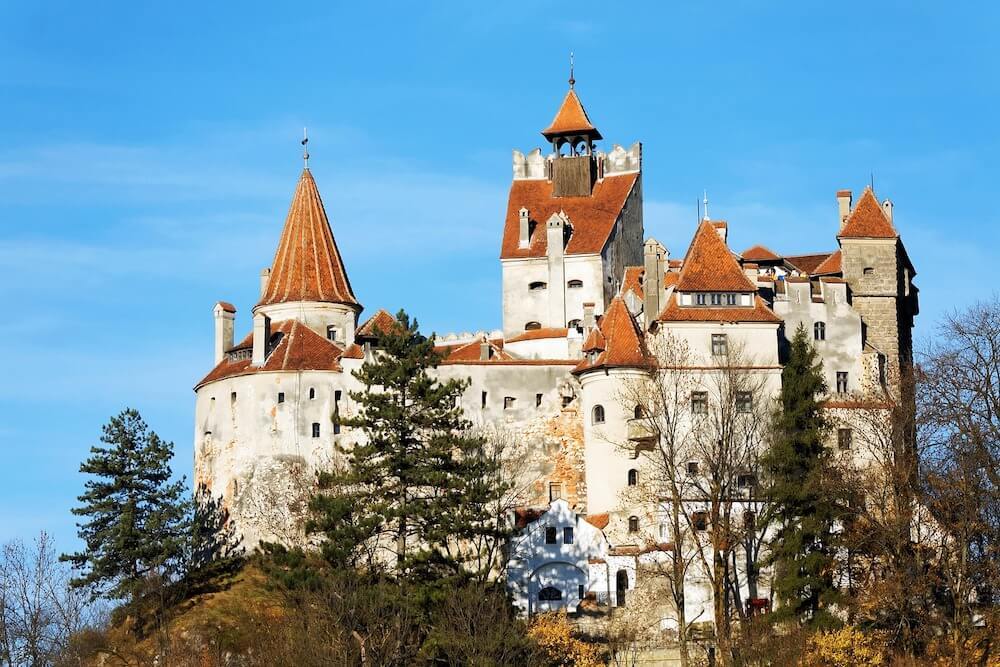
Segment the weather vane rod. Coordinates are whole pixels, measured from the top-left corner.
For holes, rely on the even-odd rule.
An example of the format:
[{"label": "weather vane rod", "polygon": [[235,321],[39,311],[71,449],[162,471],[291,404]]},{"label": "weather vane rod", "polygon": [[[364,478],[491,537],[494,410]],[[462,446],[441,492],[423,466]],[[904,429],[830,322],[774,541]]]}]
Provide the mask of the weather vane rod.
[{"label": "weather vane rod", "polygon": [[574,54],[571,50],[570,57],[570,69],[569,84],[571,89],[575,86],[574,69]]},{"label": "weather vane rod", "polygon": [[308,140],[307,128],[303,127],[303,138],[301,142],[303,149],[303,154],[304,166],[307,170],[309,166],[309,159],[310,157],[307,146],[309,139]]}]

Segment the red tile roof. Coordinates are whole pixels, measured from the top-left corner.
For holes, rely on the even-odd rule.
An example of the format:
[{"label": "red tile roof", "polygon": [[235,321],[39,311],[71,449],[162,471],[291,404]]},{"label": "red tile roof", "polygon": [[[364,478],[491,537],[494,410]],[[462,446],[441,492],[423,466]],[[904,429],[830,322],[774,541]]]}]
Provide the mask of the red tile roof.
[{"label": "red tile roof", "polygon": [[843,229],[838,233],[838,238],[873,238],[896,239],[898,235],[892,224],[888,219],[870,187],[866,187],[859,201],[849,216]]},{"label": "red tile roof", "polygon": [[842,254],[840,249],[830,255],[810,272],[813,275],[821,275],[842,273]]},{"label": "red tile roof", "polygon": [[598,529],[603,530],[609,523],[610,518],[609,513],[601,513],[599,514],[588,515],[584,517],[586,521]]},{"label": "red tile roof", "polygon": [[506,343],[518,342],[522,341],[543,339],[560,338],[565,338],[568,333],[568,328],[538,328],[540,329],[529,330],[525,331],[510,338],[506,339]]},{"label": "red tile roof", "polygon": [[744,260],[757,261],[778,261],[782,258],[765,246],[757,244],[743,251],[741,255]]},{"label": "red tile roof", "polygon": [[572,371],[578,373],[598,368],[619,367],[646,367],[651,363],[649,354],[646,350],[641,331],[621,297],[615,297],[600,321],[598,334],[592,333],[584,347],[586,351],[600,351],[592,363],[587,356]]},{"label": "red tile roof", "polygon": [[[438,346],[434,349],[443,356],[443,363],[486,361],[481,359],[481,346],[482,340],[477,339],[471,342],[448,346]],[[503,352],[503,339],[494,339],[489,341],[491,352],[490,361],[509,361],[515,359],[510,355]]]},{"label": "red tile roof", "polygon": [[[272,345],[277,333],[281,334],[280,339],[265,359],[263,366],[255,367],[251,365],[251,359],[245,358],[235,361],[224,359],[196,385],[196,389],[205,384],[230,377],[261,372],[288,372],[312,370],[327,371],[342,371],[339,361],[344,355],[344,350],[337,345],[296,320],[283,320],[272,324]],[[252,334],[251,334],[231,350],[245,349],[252,346]]]},{"label": "red tile roof", "polygon": [[640,266],[629,266],[625,268],[621,290],[623,294],[631,290],[642,300],[644,297],[643,283],[642,281],[644,273],[644,267]]},{"label": "red tile roof", "polygon": [[[553,197],[553,182],[545,180],[516,180],[511,184],[501,249],[501,258],[545,257],[547,249],[547,237],[545,225],[552,215],[564,211],[572,226],[572,234],[565,250],[566,254],[598,253],[602,251],[638,177],[635,173],[607,177],[595,183],[591,196]],[[521,207],[526,207],[534,228],[529,246],[525,248],[519,247],[520,211]]]},{"label": "red tile roof", "polygon": [[547,138],[567,134],[589,135],[597,139],[602,139],[601,135],[591,122],[575,90],[571,88],[567,93],[551,124],[541,133]]},{"label": "red tile roof", "polygon": [[237,312],[235,306],[228,302],[223,301],[219,301],[216,305],[222,308],[224,312],[235,313]]},{"label": "red tile roof", "polygon": [[377,331],[388,332],[394,330],[401,330],[401,326],[397,319],[384,309],[379,309],[358,328],[355,335],[356,338],[376,338],[378,335]]},{"label": "red tile roof", "polygon": [[728,322],[760,322],[779,323],[783,321],[770,309],[759,295],[754,295],[754,307],[742,307],[732,306],[719,308],[694,306],[688,307],[680,306],[677,302],[677,295],[673,293],[668,300],[667,304],[657,319],[666,322],[695,321]]},{"label": "red tile roof", "polygon": [[785,256],[785,261],[789,263],[802,272],[808,274],[813,274],[818,266],[828,259],[832,253],[826,252],[820,253],[801,255]]},{"label": "red tile roof", "polygon": [[349,281],[315,182],[309,170],[305,168],[297,185],[272,265],[267,287],[258,305],[303,301],[317,301],[358,305]]},{"label": "red tile roof", "polygon": [[720,291],[755,292],[756,288],[743,271],[724,242],[711,224],[703,221],[699,226],[684,259],[677,288],[681,291]]},{"label": "red tile roof", "polygon": [[515,529],[519,530],[524,528],[538,519],[549,510],[546,508],[526,508],[517,508],[514,510],[515,518]]}]

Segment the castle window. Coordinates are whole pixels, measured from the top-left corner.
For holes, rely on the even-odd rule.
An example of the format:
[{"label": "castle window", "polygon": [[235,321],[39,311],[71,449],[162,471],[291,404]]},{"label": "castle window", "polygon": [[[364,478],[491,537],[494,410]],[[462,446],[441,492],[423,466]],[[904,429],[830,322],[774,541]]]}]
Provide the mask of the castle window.
[{"label": "castle window", "polygon": [[639,528],[639,520],[637,516],[630,516],[628,520],[628,532],[633,533],[638,532]]},{"label": "castle window", "polygon": [[699,470],[699,463],[696,461],[689,461],[686,465],[686,470],[689,475],[697,475]]},{"label": "castle window", "polygon": [[751,510],[746,510],[743,515],[743,519],[744,527],[749,530],[753,530],[756,525],[756,517],[755,513]]},{"label": "castle window", "polygon": [[309,390],[309,399],[311,400],[315,399],[316,394],[315,390],[316,389],[311,387]]},{"label": "castle window", "polygon": [[725,295],[726,304],[731,306],[737,304],[737,295],[734,293],[729,293]]},{"label": "castle window", "polygon": [[327,339],[331,341],[337,340],[337,329],[334,325],[327,326]]},{"label": "castle window", "polygon": [[539,393],[536,394],[536,399],[535,404],[536,408],[541,406],[543,397],[543,394]]},{"label": "castle window", "polygon": [[485,409],[487,405],[487,393],[486,391],[482,391],[481,396],[481,409]]},{"label": "castle window", "polygon": [[814,325],[814,339],[818,341],[825,340],[825,335],[826,335],[824,322],[816,322]]},{"label": "castle window", "polygon": [[529,321],[524,326],[525,331],[533,330],[537,330],[541,328],[541,324],[536,321]]},{"label": "castle window", "polygon": [[875,271],[874,267],[865,267],[863,270],[863,275],[874,275]]},{"label": "castle window", "polygon": [[735,405],[737,413],[750,413],[752,409],[752,393],[748,391],[737,391]]},{"label": "castle window", "polygon": [[547,288],[547,283],[540,281],[536,281],[529,284],[529,291],[543,290]]},{"label": "castle window", "polygon": [[549,487],[549,498],[550,502],[557,500],[562,498],[562,494],[561,490],[562,488],[561,483],[557,482],[550,482]]},{"label": "castle window", "polygon": [[516,401],[516,397],[506,396],[504,398],[504,410],[514,409]]},{"label": "castle window", "polygon": [[578,288],[582,288],[583,284],[582,280],[576,279],[567,281],[567,287],[573,289]]},{"label": "castle window", "polygon": [[318,423],[312,423],[312,437],[315,438],[319,438],[320,436],[320,424]]},{"label": "castle window", "polygon": [[852,430],[848,428],[842,428],[837,431],[838,439],[838,446],[840,450],[850,450],[852,445]]},{"label": "castle window", "polygon": [[570,329],[575,329],[579,330],[582,329],[582,321],[579,319],[573,319],[568,322],[567,327]]},{"label": "castle window", "polygon": [[559,589],[549,586],[540,590],[538,596],[538,601],[557,601],[562,600],[562,593]]},{"label": "castle window", "polygon": [[645,413],[641,405],[636,405],[634,408],[634,419],[640,419],[644,417]]},{"label": "castle window", "polygon": [[710,302],[712,306],[717,306],[721,305],[722,295],[718,293],[710,293]]},{"label": "castle window", "polygon": [[836,389],[838,393],[847,393],[848,389],[848,373],[840,371],[836,373]]},{"label": "castle window", "polygon": [[284,392],[279,392],[277,396],[277,403],[280,403],[278,404],[284,403],[285,399],[285,395]]},{"label": "castle window", "polygon": [[231,402],[235,402],[237,397],[237,393],[234,391],[235,392],[231,392]]},{"label": "castle window", "polygon": [[709,521],[708,513],[704,511],[697,511],[692,514],[691,517],[693,528],[697,531],[703,531],[707,530]]},{"label": "castle window", "polygon": [[630,469],[627,474],[627,482],[628,486],[637,486],[638,480],[638,471],[635,469]]},{"label": "castle window", "polygon": [[696,305],[701,306],[706,305],[706,295],[703,293],[697,293],[696,296]]},{"label": "castle window", "polygon": [[726,334],[712,334],[711,338],[712,356],[726,356],[728,353],[728,343]]},{"label": "castle window", "polygon": [[592,424],[603,424],[605,421],[605,411],[602,405],[595,405],[592,411]]},{"label": "castle window", "polygon": [[756,476],[751,473],[745,473],[737,476],[737,488],[748,488],[756,486]]},{"label": "castle window", "polygon": [[691,397],[691,409],[693,414],[700,415],[704,415],[708,414],[708,396],[707,392],[692,392]]},{"label": "castle window", "polygon": [[550,526],[545,528],[545,544],[557,544],[557,528]]},{"label": "castle window", "polygon": [[574,543],[574,531],[573,527],[563,527],[563,544],[570,545]]}]

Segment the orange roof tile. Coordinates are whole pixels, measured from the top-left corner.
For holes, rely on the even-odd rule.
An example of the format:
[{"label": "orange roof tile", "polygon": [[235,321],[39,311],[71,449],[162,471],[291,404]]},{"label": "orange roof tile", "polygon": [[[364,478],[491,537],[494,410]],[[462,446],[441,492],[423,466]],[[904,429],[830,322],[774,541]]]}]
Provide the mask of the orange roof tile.
[{"label": "orange roof tile", "polygon": [[588,515],[583,518],[589,523],[600,530],[602,530],[608,526],[610,518],[609,513],[601,513],[599,514]]},{"label": "orange roof tile", "polygon": [[688,307],[680,306],[677,302],[677,294],[670,296],[664,309],[657,318],[660,321],[670,322],[691,321],[738,322],[764,322],[779,323],[783,321],[770,309],[759,295],[754,295],[754,307],[742,307],[732,306],[720,308],[695,306]]},{"label": "orange roof tile", "polygon": [[866,187],[860,199],[848,218],[843,229],[838,233],[838,238],[878,238],[893,239],[898,238],[898,234],[884,212],[870,187]]},{"label": "orange roof tile", "polygon": [[574,89],[570,88],[551,124],[542,133],[547,139],[555,136],[569,134],[589,135],[597,140],[602,138],[598,130],[592,124],[581,102]]},{"label": "orange roof tile", "polygon": [[678,287],[679,291],[725,291],[756,292],[756,287],[750,281],[742,270],[725,243],[710,223],[703,221],[699,226],[684,259],[683,267],[680,272]]},{"label": "orange roof tile", "polygon": [[625,268],[622,284],[621,291],[623,293],[630,291],[634,292],[640,299],[644,298],[643,281],[644,267],[640,266],[629,266]]},{"label": "orange roof tile", "polygon": [[813,274],[818,266],[828,259],[832,253],[831,252],[820,253],[801,255],[793,255],[785,256],[785,261],[793,266],[800,271],[807,274]]},{"label": "orange roof tile", "polygon": [[510,338],[506,339],[506,343],[518,342],[522,341],[543,339],[560,338],[565,338],[568,333],[568,328],[538,328],[540,329],[527,330]]},{"label": "orange roof tile", "polygon": [[599,327],[594,327],[590,332],[582,348],[582,352],[588,352],[594,350],[605,350],[607,343],[605,338]]},{"label": "orange roof tile", "polygon": [[357,306],[358,302],[353,293],[318,190],[310,170],[304,169],[297,185],[272,265],[267,287],[258,305],[303,301],[314,301],[340,303]]},{"label": "orange roof tile", "polygon": [[782,258],[765,246],[757,244],[743,251],[741,255],[744,260],[757,261],[778,261]]},{"label": "orange roof tile", "polygon": [[842,272],[842,254],[840,249],[831,254],[822,262],[811,271],[811,274],[816,275],[834,274]]},{"label": "orange roof tile", "polygon": [[398,320],[387,311],[383,309],[379,309],[358,328],[355,335],[356,338],[376,338],[378,335],[378,331],[387,332],[394,330],[401,330],[401,326]]},{"label": "orange roof tile", "polygon": [[599,327],[599,336],[592,333],[584,347],[589,352],[600,350],[592,362],[586,356],[572,371],[578,373],[597,368],[618,367],[647,367],[650,363],[650,357],[645,347],[641,331],[621,297],[615,297],[601,319]]},{"label": "orange roof tile", "polygon": [[[545,257],[547,249],[547,237],[545,224],[552,215],[564,211],[572,226],[572,234],[565,250],[566,254],[598,253],[602,251],[638,177],[635,173],[607,177],[595,183],[591,196],[553,197],[553,182],[545,180],[515,180],[511,185],[502,241],[501,258]],[[527,208],[530,220],[534,227],[529,245],[526,249],[519,247],[519,210],[523,207]]]},{"label": "orange roof tile", "polygon": [[482,339],[450,346],[438,346],[434,349],[443,356],[442,361],[446,363],[480,361],[509,361],[515,359],[510,355],[503,352],[503,339],[494,339],[489,341],[491,352],[490,360],[481,360],[481,347]]},{"label": "orange roof tile", "polygon": [[[315,370],[324,371],[342,371],[339,361],[345,354],[344,350],[337,345],[296,320],[285,320],[271,324],[272,345],[280,334],[275,346],[267,356],[263,365],[258,367],[251,366],[251,359],[245,358],[235,361],[224,359],[196,385],[196,389],[208,383],[230,377],[260,372],[297,371]],[[245,349],[252,346],[252,334],[231,349]]]}]

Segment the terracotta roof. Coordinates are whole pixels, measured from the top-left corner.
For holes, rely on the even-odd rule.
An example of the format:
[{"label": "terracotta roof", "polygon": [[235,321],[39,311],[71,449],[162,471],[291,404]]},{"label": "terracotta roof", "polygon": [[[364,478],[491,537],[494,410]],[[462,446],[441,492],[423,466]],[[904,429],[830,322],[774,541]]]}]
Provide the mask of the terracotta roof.
[{"label": "terracotta roof", "polygon": [[482,340],[478,339],[473,341],[450,346],[439,346],[434,349],[443,356],[443,363],[482,361],[509,361],[515,358],[503,351],[503,339],[490,339],[491,355],[490,360],[481,360],[481,347]]},{"label": "terracotta roof", "polygon": [[592,363],[587,356],[572,371],[578,373],[597,368],[618,367],[647,367],[650,363],[650,357],[645,347],[641,332],[635,321],[621,297],[615,297],[600,321],[598,334],[592,333],[584,347],[588,351],[600,351]]},{"label": "terracotta roof", "polygon": [[838,238],[878,238],[893,239],[898,238],[898,234],[884,212],[870,187],[866,187],[860,199],[849,216],[843,229],[838,233]]},{"label": "terracotta roof", "polygon": [[514,510],[515,518],[515,529],[521,530],[531,523],[537,520],[547,511],[547,508],[517,508]]},{"label": "terracotta roof", "polygon": [[582,351],[586,352],[594,350],[604,350],[606,347],[606,340],[599,327],[594,327],[590,332],[582,347]]},{"label": "terracotta roof", "polygon": [[[565,250],[566,254],[598,253],[602,251],[638,177],[635,173],[607,177],[595,183],[591,196],[553,197],[553,182],[545,180],[514,180],[510,189],[501,250],[501,258],[545,257],[547,249],[547,237],[545,225],[551,216],[561,211],[565,212],[572,226],[572,233]],[[519,210],[523,207],[527,208],[530,220],[534,228],[528,248],[519,248]]]},{"label": "terracotta roof", "polygon": [[565,338],[568,333],[568,328],[538,328],[540,329],[529,330],[525,331],[510,338],[506,339],[506,343],[516,342],[530,340],[558,338]]},{"label": "terracotta roof", "polygon": [[548,139],[558,135],[571,134],[589,135],[596,139],[602,139],[601,135],[591,122],[581,102],[574,89],[570,88],[551,124],[541,133]]},{"label": "terracotta roof", "polygon": [[664,287],[676,286],[679,282],[680,276],[680,272],[667,272],[664,277]]},{"label": "terracotta roof", "polygon": [[678,287],[679,291],[723,291],[756,292],[756,287],[746,276],[722,239],[710,223],[703,221],[699,226],[684,259],[683,267],[680,272]]},{"label": "terracotta roof", "polygon": [[802,255],[786,256],[785,261],[793,266],[800,271],[807,274],[813,274],[818,266],[828,259],[832,253],[827,252],[823,253],[819,253]]},{"label": "terracotta roof", "polygon": [[608,526],[610,517],[608,513],[601,513],[599,514],[588,515],[584,517],[586,521],[595,527],[602,530]]},{"label": "terracotta roof", "polygon": [[819,279],[823,283],[846,284],[848,281],[840,277],[824,276]]},{"label": "terracotta roof", "polygon": [[[271,344],[276,344],[260,367],[251,366],[251,359],[245,358],[235,361],[224,359],[196,385],[196,389],[207,383],[234,376],[262,372],[319,370],[324,371],[342,371],[339,361],[344,355],[343,349],[296,320],[285,320],[272,324]],[[231,350],[245,349],[252,346],[252,334],[251,334]]]},{"label": "terracotta roof", "polygon": [[625,268],[621,290],[622,293],[630,291],[634,292],[640,299],[644,299],[644,293],[642,280],[644,273],[644,267],[640,266],[629,266]]},{"label": "terracotta roof", "polygon": [[364,352],[362,347],[354,343],[352,343],[345,348],[342,358],[357,359],[364,359]]},{"label": "terracotta roof", "polygon": [[401,330],[401,326],[397,319],[384,309],[379,309],[358,328],[355,335],[356,338],[376,338],[378,335],[377,331],[388,332],[394,330]]},{"label": "terracotta roof", "polygon": [[814,275],[818,275],[842,273],[842,250],[838,250],[829,255],[826,259],[813,269],[810,273]]},{"label": "terracotta roof", "polygon": [[681,268],[683,265],[683,260],[679,259],[669,259],[668,264],[669,268]]},{"label": "terracotta roof", "polygon": [[704,321],[727,322],[764,322],[779,323],[783,321],[770,309],[759,295],[754,295],[754,307],[740,307],[734,306],[714,308],[697,306],[684,307],[677,304],[677,294],[672,294],[669,299],[664,309],[657,318],[660,321]]},{"label": "terracotta roof", "polygon": [[744,260],[757,261],[780,261],[781,257],[765,246],[759,244],[750,247],[742,252],[741,255]]},{"label": "terracotta roof", "polygon": [[223,301],[219,301],[215,306],[221,307],[223,311],[231,313],[237,313],[236,308],[231,303]]},{"label": "terracotta roof", "polygon": [[349,281],[315,182],[309,170],[304,169],[297,185],[272,265],[267,287],[258,305],[303,301],[317,301],[358,305]]}]

